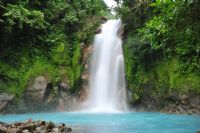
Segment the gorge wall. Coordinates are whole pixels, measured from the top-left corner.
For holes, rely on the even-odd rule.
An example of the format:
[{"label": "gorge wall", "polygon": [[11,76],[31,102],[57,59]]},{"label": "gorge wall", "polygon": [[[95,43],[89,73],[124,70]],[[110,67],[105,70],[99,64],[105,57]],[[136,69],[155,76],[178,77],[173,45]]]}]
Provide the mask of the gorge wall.
[{"label": "gorge wall", "polygon": [[22,96],[23,97],[18,98],[15,96],[11,94],[5,93],[1,93],[0,96],[0,112],[3,113],[23,113],[28,112],[59,111],[69,111],[78,108],[79,104],[85,100],[89,86],[89,65],[90,57],[92,49],[92,45],[87,45],[82,43],[81,46],[81,57],[82,57],[80,61],[83,66],[83,70],[81,73],[81,78],[79,81],[77,91],[73,92],[68,80],[65,78],[61,79],[60,81],[55,84],[53,84],[54,81],[49,79],[48,74],[41,74],[36,76],[29,80],[29,81]]}]

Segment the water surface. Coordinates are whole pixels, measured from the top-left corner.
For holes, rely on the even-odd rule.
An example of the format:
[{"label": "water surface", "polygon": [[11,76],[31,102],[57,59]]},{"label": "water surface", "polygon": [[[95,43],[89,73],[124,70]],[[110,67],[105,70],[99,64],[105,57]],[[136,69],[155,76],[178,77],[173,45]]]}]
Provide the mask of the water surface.
[{"label": "water surface", "polygon": [[94,114],[82,113],[71,113],[63,112],[61,113],[42,113],[30,114],[14,115],[10,115],[0,116],[0,121],[7,122],[24,121],[29,118],[31,118],[34,120],[40,120],[53,121],[57,123],[65,123],[73,127],[73,133],[194,133],[198,130],[200,130],[200,116],[176,115],[170,115],[158,113],[152,113],[138,112],[128,113],[102,114],[104,113],[99,114],[93,113]]}]

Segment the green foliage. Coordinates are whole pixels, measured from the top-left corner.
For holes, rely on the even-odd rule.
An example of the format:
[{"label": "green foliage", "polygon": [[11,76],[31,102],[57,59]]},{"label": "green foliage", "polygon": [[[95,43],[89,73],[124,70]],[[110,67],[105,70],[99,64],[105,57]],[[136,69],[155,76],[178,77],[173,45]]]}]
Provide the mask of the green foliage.
[{"label": "green foliage", "polygon": [[73,1],[65,0],[50,0],[46,1],[16,0],[12,1],[8,0],[1,0],[0,3],[0,68],[0,80],[2,84],[2,90],[15,94],[19,97],[21,96],[29,81],[38,75],[43,75],[48,76],[49,80],[53,83],[59,82],[63,78],[69,80],[72,90],[76,90],[79,86],[80,82],[80,77],[82,72],[81,57],[81,50],[80,43],[90,44],[96,29],[100,25],[101,19],[101,15],[107,14],[106,4],[101,0],[87,0],[81,1],[77,0]]},{"label": "green foliage", "polygon": [[38,59],[40,58],[36,59],[32,65],[28,65],[28,60],[24,59],[24,62],[22,62],[21,67],[17,69],[15,69],[11,67],[6,64],[1,62],[1,75],[5,77],[4,78],[5,82],[7,82],[8,86],[6,90],[4,91],[15,94],[20,97],[25,88],[29,80],[30,82],[31,78],[33,78],[40,74],[44,74],[49,76],[50,77],[55,77],[56,72],[57,70],[45,60],[43,59]]},{"label": "green foliage", "polygon": [[53,48],[52,49],[52,53],[51,54],[53,62],[58,65],[70,65],[70,58],[68,56],[66,51],[65,50],[65,45],[66,44],[62,43],[58,45]]},{"label": "green foliage", "polygon": [[153,1],[145,0],[147,1],[133,0],[124,0],[121,7],[116,8],[118,15],[122,17],[122,20],[125,25],[125,41],[124,48],[126,68],[126,75],[128,83],[128,87],[133,93],[134,102],[140,100],[144,94],[146,88],[151,89],[151,95],[155,94],[161,97],[174,92],[182,93],[186,93],[191,90],[193,90],[199,93],[200,83],[199,73],[200,65],[200,41],[199,37],[200,31],[200,18],[198,17],[200,14],[200,1],[187,1],[175,0],[177,1],[167,0],[164,1],[160,0]]},{"label": "green foliage", "polygon": [[137,0],[124,0],[120,1],[118,0],[114,0],[117,2],[122,6],[119,6],[115,9],[122,20],[125,24],[125,30],[129,32],[132,32],[139,28],[141,28],[144,24],[147,19],[151,16],[151,11],[152,9],[150,8],[151,0],[143,0],[145,1]]},{"label": "green foliage", "polygon": [[31,11],[25,8],[21,5],[14,5],[8,4],[6,9],[7,11],[3,16],[7,17],[6,18],[5,22],[9,22],[7,23],[11,26],[16,25],[21,29],[23,29],[24,26],[28,26],[32,28],[39,29],[44,28],[45,26],[44,14],[42,12],[35,10]]},{"label": "green foliage", "polygon": [[77,43],[76,46],[75,50],[73,55],[74,55],[72,59],[72,68],[73,74],[72,78],[73,76],[71,83],[72,87],[73,86],[77,83],[79,82],[82,70],[82,66],[80,62],[81,60],[81,53],[80,49],[81,51],[80,47],[80,43]]}]

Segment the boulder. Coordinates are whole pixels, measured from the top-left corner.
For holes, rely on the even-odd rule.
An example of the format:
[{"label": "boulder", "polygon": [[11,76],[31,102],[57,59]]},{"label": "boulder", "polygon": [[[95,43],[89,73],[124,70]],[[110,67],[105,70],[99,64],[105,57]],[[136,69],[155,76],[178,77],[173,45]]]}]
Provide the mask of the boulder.
[{"label": "boulder", "polygon": [[58,132],[58,128],[54,128],[53,127],[52,132]]},{"label": "boulder", "polygon": [[13,100],[14,96],[15,95],[10,95],[6,93],[0,93],[0,111],[1,111],[7,106],[9,102]]},{"label": "boulder", "polygon": [[66,91],[70,89],[69,80],[67,79],[62,79],[59,84],[59,90],[63,90]]},{"label": "boulder", "polygon": [[0,133],[7,133],[8,132],[7,128],[1,125],[0,126]]},{"label": "boulder", "polygon": [[68,127],[66,130],[67,132],[71,132],[72,130],[72,129]]},{"label": "boulder", "polygon": [[65,126],[65,124],[61,124],[63,125],[58,126],[58,132],[60,133],[64,133],[71,132],[73,130],[70,128]]},{"label": "boulder", "polygon": [[187,95],[182,95],[180,98],[180,102],[182,105],[186,105],[189,104],[189,99]]},{"label": "boulder", "polygon": [[46,125],[46,122],[45,121],[41,121],[40,124],[42,126]]},{"label": "boulder", "polygon": [[98,28],[95,32],[95,34],[100,34],[102,32],[101,28]]},{"label": "boulder", "polygon": [[17,128],[11,128],[10,131],[10,133],[22,133],[21,129]]},{"label": "boulder", "polygon": [[29,84],[27,90],[26,88],[25,97],[26,101],[31,102],[29,103],[37,104],[43,101],[44,101],[45,94],[48,82],[47,78],[43,76],[39,76],[37,77]]},{"label": "boulder", "polygon": [[178,112],[182,113],[186,112],[185,111],[182,106],[178,106],[177,109]]},{"label": "boulder", "polygon": [[47,129],[53,129],[55,126],[55,124],[51,121],[49,121],[47,125]]},{"label": "boulder", "polygon": [[104,23],[108,20],[107,18],[102,16],[101,19],[103,24]]},{"label": "boulder", "polygon": [[2,122],[1,120],[0,122],[0,126],[7,126],[7,123]]},{"label": "boulder", "polygon": [[20,126],[24,123],[18,122],[16,122],[12,125],[16,126]]},{"label": "boulder", "polygon": [[32,123],[25,125],[24,127],[23,125],[21,129],[24,130],[29,130],[31,132],[36,129],[36,125]]}]

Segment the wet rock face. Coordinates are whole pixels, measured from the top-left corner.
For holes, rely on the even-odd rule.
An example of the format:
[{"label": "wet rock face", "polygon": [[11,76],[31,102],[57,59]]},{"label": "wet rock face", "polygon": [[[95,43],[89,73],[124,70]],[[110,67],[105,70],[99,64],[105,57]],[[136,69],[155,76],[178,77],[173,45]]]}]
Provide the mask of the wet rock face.
[{"label": "wet rock face", "polygon": [[195,133],[200,133],[200,130],[199,130]]},{"label": "wet rock face", "polygon": [[81,90],[79,93],[79,101],[81,102],[85,100],[86,98],[87,100],[87,96],[89,88],[89,80],[90,76],[89,78],[90,61],[92,53],[93,47],[94,46],[90,45],[88,46],[84,46],[82,49],[82,63],[84,66],[83,72],[81,76],[82,83]]},{"label": "wet rock face", "polygon": [[14,96],[15,95],[10,95],[6,93],[0,93],[0,111],[2,111],[9,103],[9,102],[13,100]]},{"label": "wet rock face", "polygon": [[38,104],[38,103],[43,101],[44,99],[45,94],[48,82],[48,80],[43,76],[40,76],[36,77],[32,83],[30,83],[25,93],[25,99],[29,102],[36,104]]},{"label": "wet rock face", "polygon": [[106,17],[101,17],[101,22],[104,23],[108,20]]},{"label": "wet rock face", "polygon": [[62,79],[59,84],[58,89],[59,87],[59,90],[67,91],[70,90],[71,86],[69,84],[69,80],[67,79]]},{"label": "wet rock face", "polygon": [[[172,96],[164,97],[166,98],[160,97],[154,97],[150,95],[152,97],[148,98],[143,98],[141,102],[137,105],[136,106],[136,110],[140,110],[142,109],[144,111],[158,111],[171,114],[200,114],[200,107],[198,101],[198,97],[193,96],[193,97],[188,95]],[[193,100],[195,101],[192,101]]]},{"label": "wet rock face", "polygon": [[100,34],[102,32],[101,28],[98,28],[95,32],[95,34]]},{"label": "wet rock face", "polygon": [[192,105],[196,105],[200,106],[200,96],[194,96],[196,97],[191,97],[189,100],[189,101]]},{"label": "wet rock face", "polygon": [[119,37],[123,38],[124,29],[124,25],[121,25],[121,26],[118,31],[118,33],[117,33]]}]

